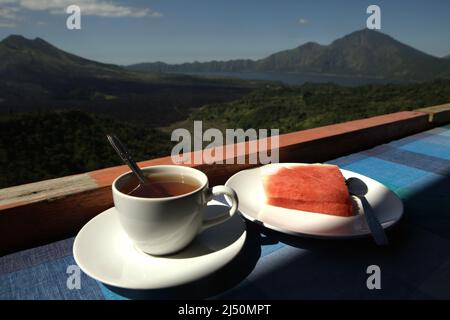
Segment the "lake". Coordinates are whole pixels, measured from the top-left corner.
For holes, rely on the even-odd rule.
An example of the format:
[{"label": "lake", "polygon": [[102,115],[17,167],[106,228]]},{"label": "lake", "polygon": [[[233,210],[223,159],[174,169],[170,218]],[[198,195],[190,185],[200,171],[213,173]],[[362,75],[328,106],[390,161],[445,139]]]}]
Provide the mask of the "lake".
[{"label": "lake", "polygon": [[313,83],[333,83],[344,86],[358,86],[368,84],[400,83],[402,81],[378,78],[343,76],[339,76],[315,74],[293,73],[260,72],[184,72],[178,74],[183,74],[202,77],[227,78],[235,78],[247,80],[254,80],[277,81],[290,85],[301,85],[308,82]]}]

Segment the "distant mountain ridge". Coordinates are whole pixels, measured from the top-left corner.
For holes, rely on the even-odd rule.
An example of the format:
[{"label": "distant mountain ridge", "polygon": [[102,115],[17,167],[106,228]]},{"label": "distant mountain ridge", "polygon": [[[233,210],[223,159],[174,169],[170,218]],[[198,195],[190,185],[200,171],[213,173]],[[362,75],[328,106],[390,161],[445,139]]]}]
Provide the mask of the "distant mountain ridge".
[{"label": "distant mountain ridge", "polygon": [[277,52],[265,58],[257,60],[242,59],[226,61],[218,61],[186,63],[172,65],[161,62],[136,64],[126,67],[130,70],[150,72],[300,72],[325,74],[393,78],[426,79],[440,77],[450,77],[450,62],[446,59],[434,57],[402,43],[387,35],[377,31],[365,29],[351,33],[334,41],[329,45],[321,45],[314,42],[308,42],[296,48]]},{"label": "distant mountain ridge", "polygon": [[38,79],[43,76],[60,76],[65,78],[70,77],[94,77],[98,78],[105,77],[107,78],[124,72],[123,69],[117,66],[88,60],[64,51],[52,45],[41,38],[29,39],[19,35],[11,35],[0,42],[0,75],[11,80],[33,80]]},{"label": "distant mountain ridge", "polygon": [[20,35],[11,35],[0,41],[0,82],[3,80],[42,84],[46,84],[46,81],[55,82],[59,84],[62,82],[73,83],[74,80],[87,79],[90,81],[101,81],[106,80],[134,82],[142,84],[158,84],[197,85],[200,83],[203,85],[216,85],[220,86],[225,85],[230,86],[235,85],[241,87],[254,86],[250,82],[228,81],[227,82],[220,80],[212,81],[206,81],[202,78],[180,75],[142,74],[115,64],[109,64],[87,59],[65,51],[56,47],[48,42],[38,37],[34,39],[28,39]]},{"label": "distant mountain ridge", "polygon": [[199,107],[207,103],[232,100],[241,96],[252,90],[257,83],[234,80],[213,80],[183,75],[164,75],[133,72],[117,65],[107,64],[86,59],[59,49],[41,38],[29,39],[19,35],[11,35],[0,41],[0,113],[23,112],[41,110],[78,109],[90,112],[107,114],[122,120],[135,121],[146,125],[157,126],[185,117],[191,108]]}]

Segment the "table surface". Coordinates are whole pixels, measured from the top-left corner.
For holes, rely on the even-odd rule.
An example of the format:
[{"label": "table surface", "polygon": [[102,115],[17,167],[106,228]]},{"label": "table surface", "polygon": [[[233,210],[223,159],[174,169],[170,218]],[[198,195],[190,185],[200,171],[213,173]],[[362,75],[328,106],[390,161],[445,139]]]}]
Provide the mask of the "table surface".
[{"label": "table surface", "polygon": [[[214,274],[190,284],[170,289],[140,291],[119,289],[106,286],[82,273],[81,278],[81,288],[69,290],[67,284],[69,266],[76,265],[72,253],[73,238],[8,255],[0,258],[0,299],[179,299],[188,298],[237,299],[450,299],[450,124],[411,136],[361,152],[330,161],[342,168],[363,174],[379,181],[395,192],[404,201],[405,213],[401,222],[387,233],[391,244],[387,248],[376,247],[371,238],[346,240],[316,240],[284,235],[247,222],[248,237],[241,253],[229,264]],[[367,268],[370,264],[379,266],[381,273],[381,290],[368,290],[367,285]]]}]

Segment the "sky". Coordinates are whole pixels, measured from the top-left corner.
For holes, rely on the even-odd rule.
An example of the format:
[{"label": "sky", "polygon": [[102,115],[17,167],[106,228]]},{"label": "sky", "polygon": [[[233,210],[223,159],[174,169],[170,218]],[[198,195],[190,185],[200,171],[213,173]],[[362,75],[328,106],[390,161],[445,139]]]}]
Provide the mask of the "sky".
[{"label": "sky", "polygon": [[[351,32],[365,28],[368,15],[365,11],[370,4],[377,4],[381,9],[381,32],[388,34],[399,40],[420,50],[439,57],[450,55],[450,0],[399,0],[377,1],[355,0],[167,0],[9,0],[0,0],[0,40],[11,34],[19,34],[29,38],[39,37],[66,51],[94,60],[124,65],[133,63],[161,61],[174,63],[245,58],[258,59],[278,51],[293,48],[311,40],[325,45]],[[64,10],[73,3],[81,8],[81,30],[68,30],[66,26],[67,15]]]}]

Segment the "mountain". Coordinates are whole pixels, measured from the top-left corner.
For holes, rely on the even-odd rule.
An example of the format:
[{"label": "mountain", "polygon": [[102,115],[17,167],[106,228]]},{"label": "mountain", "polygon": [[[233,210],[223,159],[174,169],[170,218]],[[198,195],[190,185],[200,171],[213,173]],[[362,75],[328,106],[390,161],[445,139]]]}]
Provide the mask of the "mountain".
[{"label": "mountain", "polygon": [[450,55],[443,57],[443,59],[449,59],[450,61]]},{"label": "mountain", "polygon": [[29,39],[19,35],[11,35],[0,42],[0,112],[24,112],[41,110],[70,109],[78,109],[90,112],[107,114],[119,119],[154,126],[170,123],[175,120],[186,117],[190,110],[208,103],[231,100],[243,96],[255,87],[258,83],[233,80],[213,80],[183,75],[161,75],[148,73],[144,74],[131,71],[119,66],[92,61],[61,50],[41,38]]},{"label": "mountain", "polygon": [[225,71],[234,72],[300,72],[339,75],[361,76],[387,78],[427,79],[450,76],[450,63],[446,60],[429,55],[402,43],[387,35],[377,31],[366,29],[352,33],[334,41],[329,45],[321,45],[313,42],[309,42],[296,48],[275,53],[263,59],[257,60],[246,60],[214,61],[202,63],[197,62],[171,65],[160,62],[152,63],[144,63],[128,66],[128,70],[152,72],[221,72]]},{"label": "mountain", "polygon": [[137,73],[117,65],[98,62],[86,59],[64,51],[54,46],[41,38],[28,39],[20,35],[11,35],[0,42],[0,78],[12,80],[27,80],[42,83],[43,77],[57,77],[57,82],[82,78],[112,80],[137,81],[143,83],[171,84],[194,85],[200,84],[207,85],[227,85],[243,86],[254,85],[249,82],[242,82],[231,80],[221,80],[217,79],[207,81],[203,78],[175,75],[145,74]]},{"label": "mountain", "polygon": [[42,79],[42,76],[56,76],[65,78],[84,77],[107,78],[116,77],[124,73],[123,69],[117,66],[97,62],[82,58],[59,49],[39,37],[32,40],[19,35],[11,35],[0,42],[0,74],[5,78],[12,80],[31,80]]}]

